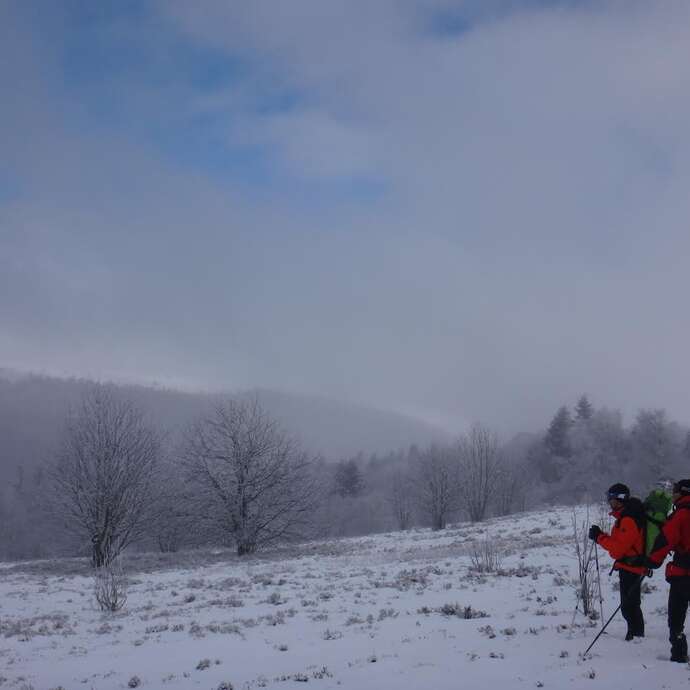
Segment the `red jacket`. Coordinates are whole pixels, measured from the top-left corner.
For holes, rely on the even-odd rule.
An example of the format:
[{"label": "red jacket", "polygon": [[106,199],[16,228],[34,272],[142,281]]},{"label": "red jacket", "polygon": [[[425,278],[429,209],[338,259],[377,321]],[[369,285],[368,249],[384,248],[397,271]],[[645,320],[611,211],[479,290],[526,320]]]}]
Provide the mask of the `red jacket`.
[{"label": "red jacket", "polygon": [[624,561],[644,558],[644,534],[632,517],[623,515],[624,510],[614,511],[610,513],[616,520],[610,535],[603,533],[596,540],[614,559],[613,569],[624,570],[638,574],[644,574],[648,571],[644,565],[633,565]]},{"label": "red jacket", "polygon": [[674,511],[662,527],[652,549],[649,559],[653,565],[660,566],[670,550],[674,552],[674,558],[666,565],[666,578],[685,577],[690,577],[690,496],[683,496],[675,502],[675,507]]}]

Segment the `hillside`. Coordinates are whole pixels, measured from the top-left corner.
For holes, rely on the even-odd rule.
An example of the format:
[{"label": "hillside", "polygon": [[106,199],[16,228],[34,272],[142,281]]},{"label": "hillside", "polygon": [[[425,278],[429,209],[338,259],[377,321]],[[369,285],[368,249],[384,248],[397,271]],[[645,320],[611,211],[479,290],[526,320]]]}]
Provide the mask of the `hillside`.
[{"label": "hillside", "polygon": [[[380,453],[407,447],[412,444],[423,446],[433,441],[448,440],[444,432],[418,420],[393,413],[328,399],[268,390],[255,391],[266,410],[290,433],[298,437],[309,451],[332,460],[355,455],[359,452]],[[32,467],[53,453],[63,428],[65,418],[71,406],[75,406],[90,383],[80,379],[64,379],[32,375],[20,375],[0,369],[0,478],[6,478],[17,466]],[[193,420],[204,414],[213,403],[213,396],[140,386],[118,386],[122,395],[136,402],[164,429],[170,432],[173,438]]]},{"label": "hillside", "polygon": [[[4,566],[0,590],[2,604],[3,673],[10,685],[41,688],[81,686],[106,690],[140,686],[144,688],[291,688],[305,682],[319,689],[396,690],[479,688],[666,689],[687,688],[689,666],[669,663],[665,609],[667,586],[659,575],[646,583],[643,605],[648,635],[631,643],[624,642],[625,624],[618,616],[585,660],[580,657],[599,630],[600,622],[573,613],[576,599],[573,583],[577,568],[572,541],[572,509],[555,509],[492,520],[483,525],[464,523],[437,533],[422,529],[363,538],[311,543],[241,561],[223,550],[164,556],[135,554],[125,562],[131,576],[127,606],[117,614],[103,615],[92,602],[92,584],[86,563],[75,560]],[[606,577],[610,559],[600,552],[604,615],[607,619],[618,604],[617,579]],[[490,573],[473,568],[472,553],[488,540],[498,561]],[[586,511],[580,509],[579,520],[584,524]]]}]

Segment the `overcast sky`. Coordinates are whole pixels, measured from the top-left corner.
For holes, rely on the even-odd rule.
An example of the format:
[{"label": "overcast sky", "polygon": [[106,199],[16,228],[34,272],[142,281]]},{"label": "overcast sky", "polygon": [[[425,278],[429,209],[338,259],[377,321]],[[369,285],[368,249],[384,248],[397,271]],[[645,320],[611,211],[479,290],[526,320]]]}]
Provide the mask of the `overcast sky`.
[{"label": "overcast sky", "polygon": [[510,431],[543,427],[557,407],[587,392],[595,404],[623,408],[629,420],[639,407],[660,406],[686,424],[690,415],[690,2],[483,0],[225,0],[77,1],[5,0],[0,3],[0,366],[198,388],[268,387],[331,396],[414,414],[455,430],[476,419]]}]

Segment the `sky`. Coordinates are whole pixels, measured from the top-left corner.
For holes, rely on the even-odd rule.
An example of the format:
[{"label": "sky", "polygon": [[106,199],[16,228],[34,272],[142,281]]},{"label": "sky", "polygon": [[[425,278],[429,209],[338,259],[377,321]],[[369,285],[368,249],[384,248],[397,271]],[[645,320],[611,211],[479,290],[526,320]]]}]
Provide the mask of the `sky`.
[{"label": "sky", "polygon": [[587,393],[594,404],[620,408],[630,417],[641,407],[664,407],[675,420],[690,424],[688,351],[690,276],[690,4],[686,2],[503,0],[311,0],[232,2],[228,0],[114,0],[105,2],[4,0],[0,13],[0,367],[210,390],[262,387],[328,396],[418,416],[455,432],[478,420],[505,432],[544,427],[557,408]]}]

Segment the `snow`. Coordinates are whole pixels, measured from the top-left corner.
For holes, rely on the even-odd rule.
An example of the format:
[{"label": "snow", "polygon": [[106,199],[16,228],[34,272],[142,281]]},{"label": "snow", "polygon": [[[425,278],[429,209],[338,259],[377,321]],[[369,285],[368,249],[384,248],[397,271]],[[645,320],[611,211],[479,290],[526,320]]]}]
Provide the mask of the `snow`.
[{"label": "snow", "polygon": [[[571,581],[578,569],[572,542],[572,508],[556,508],[477,524],[462,523],[438,533],[421,530],[309,544],[247,560],[199,553],[199,566],[134,570],[135,558],[129,563],[131,579],[126,609],[114,614],[101,613],[94,601],[91,578],[53,563],[17,565],[0,570],[0,688],[49,689],[95,688],[101,690],[138,686],[142,688],[286,688],[295,687],[372,689],[519,688],[687,688],[690,666],[669,662],[665,606],[668,586],[657,571],[643,600],[648,637],[625,643],[625,623],[617,616],[585,661],[580,657],[601,626],[578,613],[571,627],[576,598]],[[470,569],[472,545],[484,541],[486,532],[503,554],[500,573],[479,574]],[[599,552],[606,619],[618,604],[617,576],[607,577],[611,559]],[[463,616],[466,606],[487,616],[466,619],[453,614],[457,606]]]}]

